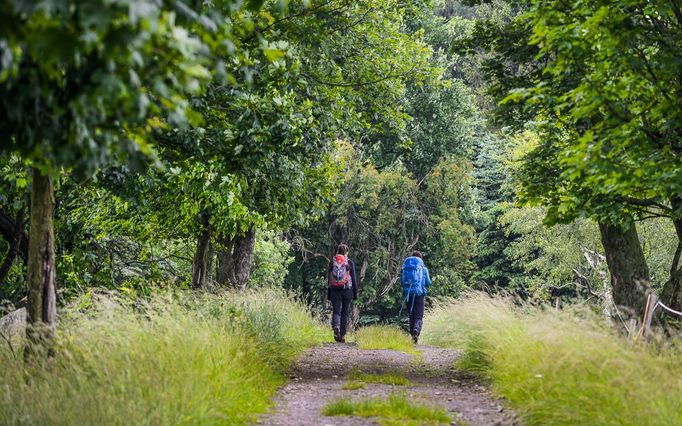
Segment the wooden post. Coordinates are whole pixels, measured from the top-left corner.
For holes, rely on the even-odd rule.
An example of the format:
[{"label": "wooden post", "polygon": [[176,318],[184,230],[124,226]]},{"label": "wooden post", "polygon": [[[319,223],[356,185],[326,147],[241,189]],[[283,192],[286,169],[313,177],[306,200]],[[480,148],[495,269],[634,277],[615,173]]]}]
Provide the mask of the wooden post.
[{"label": "wooden post", "polygon": [[561,306],[561,300],[560,296],[558,296],[556,297],[555,306],[556,310],[559,310]]},{"label": "wooden post", "polygon": [[646,338],[651,332],[651,325],[653,318],[654,313],[658,303],[658,299],[656,295],[650,292],[648,299],[647,306],[643,323],[643,328],[644,332],[643,334]]},{"label": "wooden post", "polygon": [[638,329],[637,324],[638,326],[638,322],[636,318],[631,318],[629,322],[628,335],[628,339],[629,341],[633,341],[637,335]]}]

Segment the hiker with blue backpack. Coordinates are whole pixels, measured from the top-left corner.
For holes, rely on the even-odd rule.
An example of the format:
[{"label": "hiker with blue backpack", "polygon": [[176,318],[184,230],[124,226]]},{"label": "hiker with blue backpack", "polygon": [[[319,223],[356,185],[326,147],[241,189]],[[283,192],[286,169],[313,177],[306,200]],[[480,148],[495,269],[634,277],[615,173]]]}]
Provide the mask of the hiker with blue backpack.
[{"label": "hiker with blue backpack", "polygon": [[331,301],[333,310],[332,319],[332,325],[335,341],[344,343],[353,299],[354,301],[357,297],[358,288],[354,262],[348,258],[348,246],[344,244],[340,244],[336,250],[336,254],[330,262],[328,270],[328,299]]},{"label": "hiker with blue backpack", "polygon": [[404,262],[401,271],[401,282],[403,290],[405,306],[409,311],[410,315],[410,333],[415,344],[417,343],[422,326],[426,293],[431,284],[431,281],[428,270],[424,263],[422,254],[418,251],[414,251],[411,256],[407,257]]}]

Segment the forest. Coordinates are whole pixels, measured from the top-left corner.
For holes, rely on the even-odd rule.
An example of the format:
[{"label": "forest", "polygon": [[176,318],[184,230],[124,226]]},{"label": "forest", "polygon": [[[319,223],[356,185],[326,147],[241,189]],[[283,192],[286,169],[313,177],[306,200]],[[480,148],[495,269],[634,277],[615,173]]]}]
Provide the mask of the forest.
[{"label": "forest", "polygon": [[[400,276],[404,259],[419,250],[434,282],[428,292],[423,338],[425,345],[462,350],[455,368],[473,373],[511,406],[520,424],[680,424],[679,344],[682,291],[682,4],[675,0],[560,1],[554,0],[0,0],[0,318],[0,387],[0,424],[28,424],[131,423],[138,424],[251,424],[273,406],[272,398],[287,381],[301,354],[330,340],[327,268],[339,244],[347,244],[357,272],[358,294],[349,319],[359,350],[394,349],[414,353],[414,346],[389,346],[408,327]],[[378,424],[450,424],[447,418],[414,416]],[[466,407],[458,408],[464,424],[488,424],[493,420],[470,418]],[[630,399],[638,392],[648,395],[635,404]]]}]

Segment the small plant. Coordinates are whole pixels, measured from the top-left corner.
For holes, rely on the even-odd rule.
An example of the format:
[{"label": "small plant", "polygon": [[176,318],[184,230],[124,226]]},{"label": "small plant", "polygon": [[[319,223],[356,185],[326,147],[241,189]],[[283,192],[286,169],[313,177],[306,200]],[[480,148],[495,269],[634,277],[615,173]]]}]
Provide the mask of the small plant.
[{"label": "small plant", "polygon": [[414,355],[421,355],[421,352],[416,349],[409,335],[398,328],[393,326],[387,326],[383,325],[379,326],[375,326],[361,327],[351,338],[358,343],[359,349],[389,349],[403,352]]},{"label": "small plant", "polygon": [[370,374],[364,373],[357,371],[353,371],[349,376],[350,379],[361,382],[368,383],[381,384],[401,386],[406,386],[410,384],[409,380],[405,377],[399,373],[377,374]]},{"label": "small plant", "polygon": [[379,417],[380,424],[385,426],[392,425],[432,425],[449,424],[452,420],[445,409],[410,402],[405,395],[391,395],[387,398],[379,398],[361,401],[354,401],[347,398],[336,401],[323,407],[322,414],[326,416],[346,416]]}]

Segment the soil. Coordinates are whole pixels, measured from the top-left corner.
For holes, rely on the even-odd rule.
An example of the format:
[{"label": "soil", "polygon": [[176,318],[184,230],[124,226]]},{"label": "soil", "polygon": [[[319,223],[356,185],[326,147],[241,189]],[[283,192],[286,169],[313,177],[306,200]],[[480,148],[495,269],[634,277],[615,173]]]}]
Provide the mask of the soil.
[{"label": "soil", "polygon": [[[520,421],[501,399],[494,397],[486,386],[473,377],[453,368],[458,351],[425,346],[416,346],[422,355],[417,357],[402,352],[390,350],[362,350],[352,343],[330,343],[309,350],[295,364],[289,372],[290,382],[282,387],[275,398],[275,405],[271,412],[261,417],[257,424],[279,426],[322,425],[378,425],[378,419],[346,416],[327,417],[321,414],[321,410],[325,405],[342,397],[349,397],[356,400],[363,400],[404,392],[428,405],[443,407],[448,411],[455,425],[520,425]],[[403,375],[411,381],[409,386],[399,386],[368,383],[364,389],[350,390],[341,389],[352,371],[367,373],[395,373]]]}]

